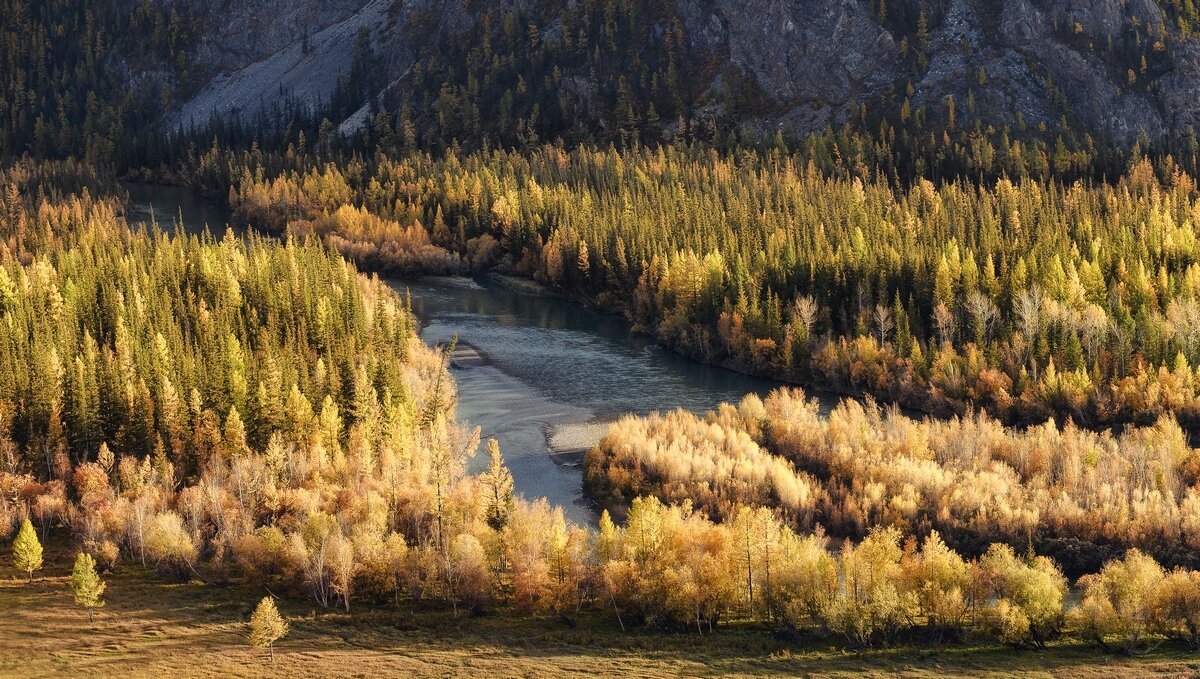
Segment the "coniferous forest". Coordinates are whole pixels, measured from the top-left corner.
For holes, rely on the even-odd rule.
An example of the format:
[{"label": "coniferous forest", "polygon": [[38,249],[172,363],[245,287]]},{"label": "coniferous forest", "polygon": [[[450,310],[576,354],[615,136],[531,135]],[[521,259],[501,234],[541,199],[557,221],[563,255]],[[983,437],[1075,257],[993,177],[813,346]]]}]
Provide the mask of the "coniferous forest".
[{"label": "coniferous forest", "polygon": [[[563,675],[597,663],[595,674],[985,674],[1029,671],[1187,673],[1200,659],[1200,142],[1182,113],[1161,129],[1098,129],[1079,99],[1091,81],[1035,71],[1046,106],[1003,109],[1001,60],[968,68],[967,97],[943,95],[930,75],[972,46],[953,26],[977,26],[985,44],[1006,30],[985,3],[962,0],[859,0],[841,8],[897,54],[892,81],[806,130],[800,85],[787,97],[738,56],[731,19],[697,24],[702,1],[588,0],[575,3],[363,3],[359,15],[299,2],[260,37],[280,48],[247,62],[259,68],[286,53],[298,69],[328,59],[338,76],[315,99],[284,92],[254,111],[215,108],[185,122],[172,117],[245,73],[248,49],[210,21],[240,9],[166,0],[0,1],[0,619],[0,675],[95,674],[205,673],[197,658],[214,656],[211,673]],[[769,380],[776,388],[700,411],[673,404],[616,418],[574,471],[594,512],[582,523],[550,499],[518,493],[505,436],[460,416],[458,341],[426,342],[408,283],[509,284],[622,318],[636,336],[694,361]],[[1199,99],[1188,78],[1200,54],[1200,15],[1193,0],[1126,2],[1103,44],[1098,17],[1037,0],[1054,38],[1136,101],[1164,102],[1172,88]],[[137,220],[131,186],[173,185],[228,212],[228,225]]]}]

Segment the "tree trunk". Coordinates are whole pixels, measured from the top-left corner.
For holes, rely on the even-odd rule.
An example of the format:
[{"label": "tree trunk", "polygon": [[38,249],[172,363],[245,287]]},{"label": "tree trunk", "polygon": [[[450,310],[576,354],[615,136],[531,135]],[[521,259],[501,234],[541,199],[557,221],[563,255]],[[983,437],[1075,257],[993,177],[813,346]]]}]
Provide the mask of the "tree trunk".
[{"label": "tree trunk", "polygon": [[610,602],[616,615],[619,624],[622,632],[626,631],[621,614],[620,610],[616,602],[615,597],[610,594]]}]

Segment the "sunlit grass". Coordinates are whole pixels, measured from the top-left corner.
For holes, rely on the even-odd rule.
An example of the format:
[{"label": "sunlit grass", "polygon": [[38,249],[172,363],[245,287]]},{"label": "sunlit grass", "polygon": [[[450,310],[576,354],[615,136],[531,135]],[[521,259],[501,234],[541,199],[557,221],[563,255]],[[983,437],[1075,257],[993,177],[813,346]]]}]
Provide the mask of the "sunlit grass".
[{"label": "sunlit grass", "polygon": [[30,585],[12,567],[9,553],[0,553],[0,675],[17,677],[70,676],[174,677],[325,676],[631,677],[722,676],[843,676],[863,673],[876,676],[1047,676],[1078,677],[1193,676],[1200,672],[1200,657],[1175,646],[1163,646],[1146,659],[1109,656],[1082,645],[1058,645],[1045,652],[1020,652],[989,644],[890,648],[864,652],[845,650],[837,638],[781,640],[756,625],[732,624],[711,635],[621,632],[610,619],[594,613],[573,630],[553,619],[536,620],[503,610],[481,617],[454,617],[451,612],[407,602],[398,607],[357,606],[348,614],[338,609],[321,609],[308,600],[286,599],[279,606],[291,622],[291,633],[278,644],[275,666],[245,641],[246,621],[265,590],[237,585],[168,582],[138,567],[126,565],[107,575],[107,603],[89,626],[84,612],[73,604],[67,584],[70,561],[68,545],[53,539],[47,548],[47,566]]}]

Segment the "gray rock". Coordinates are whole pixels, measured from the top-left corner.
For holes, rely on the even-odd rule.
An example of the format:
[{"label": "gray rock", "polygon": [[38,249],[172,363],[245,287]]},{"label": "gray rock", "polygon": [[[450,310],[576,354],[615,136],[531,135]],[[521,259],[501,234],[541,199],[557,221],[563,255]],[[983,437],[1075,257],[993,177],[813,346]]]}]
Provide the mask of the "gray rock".
[{"label": "gray rock", "polygon": [[[1195,37],[1182,40],[1152,0],[931,0],[931,37],[924,70],[902,56],[898,40],[873,16],[873,3],[852,0],[664,0],[673,2],[695,53],[714,55],[722,62],[702,97],[691,103],[696,120],[728,114],[720,103],[724,72],[734,68],[752,79],[775,104],[763,119],[740,121],[747,129],[764,133],[786,125],[803,134],[854,118],[863,104],[874,110],[900,107],[908,83],[916,89],[909,104],[925,108],[931,122],[944,121],[949,97],[955,97],[958,125],[1015,126],[1019,118],[1033,129],[1056,122],[1065,112],[1076,127],[1118,144],[1129,144],[1142,132],[1154,138],[1200,123],[1200,44]],[[212,81],[167,120],[175,125],[206,121],[212,111],[249,116],[290,96],[309,105],[327,97],[349,65],[350,45],[358,25],[368,26],[381,48],[392,87],[401,92],[411,65],[438,44],[459,39],[476,24],[485,5],[500,16],[512,6],[531,7],[535,0],[499,0],[469,3],[441,0],[157,0],[165,7],[184,5],[201,14],[208,28],[194,54],[197,62],[212,72]],[[1168,67],[1137,74],[1138,83],[1131,85],[1118,56],[1136,23],[1144,35],[1162,30],[1168,37]],[[563,73],[563,87],[582,98],[592,97],[586,73]],[[542,33],[544,40],[559,40],[558,22],[552,14]],[[364,123],[362,110],[350,121],[333,121],[349,131]],[[306,56],[298,47],[306,32],[314,51]],[[978,82],[981,67],[987,75],[987,85]],[[139,76],[161,80],[161,72]]]}]

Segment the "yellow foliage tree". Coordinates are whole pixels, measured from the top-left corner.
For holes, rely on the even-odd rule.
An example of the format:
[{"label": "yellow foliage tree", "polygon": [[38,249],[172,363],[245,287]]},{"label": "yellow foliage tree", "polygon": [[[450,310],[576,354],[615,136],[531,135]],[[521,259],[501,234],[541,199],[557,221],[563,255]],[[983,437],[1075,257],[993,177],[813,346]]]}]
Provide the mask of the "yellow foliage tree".
[{"label": "yellow foliage tree", "polygon": [[262,599],[251,616],[249,638],[251,645],[256,648],[265,648],[269,650],[272,663],[275,661],[274,644],[288,632],[289,624],[280,614],[271,597],[267,596]]}]

